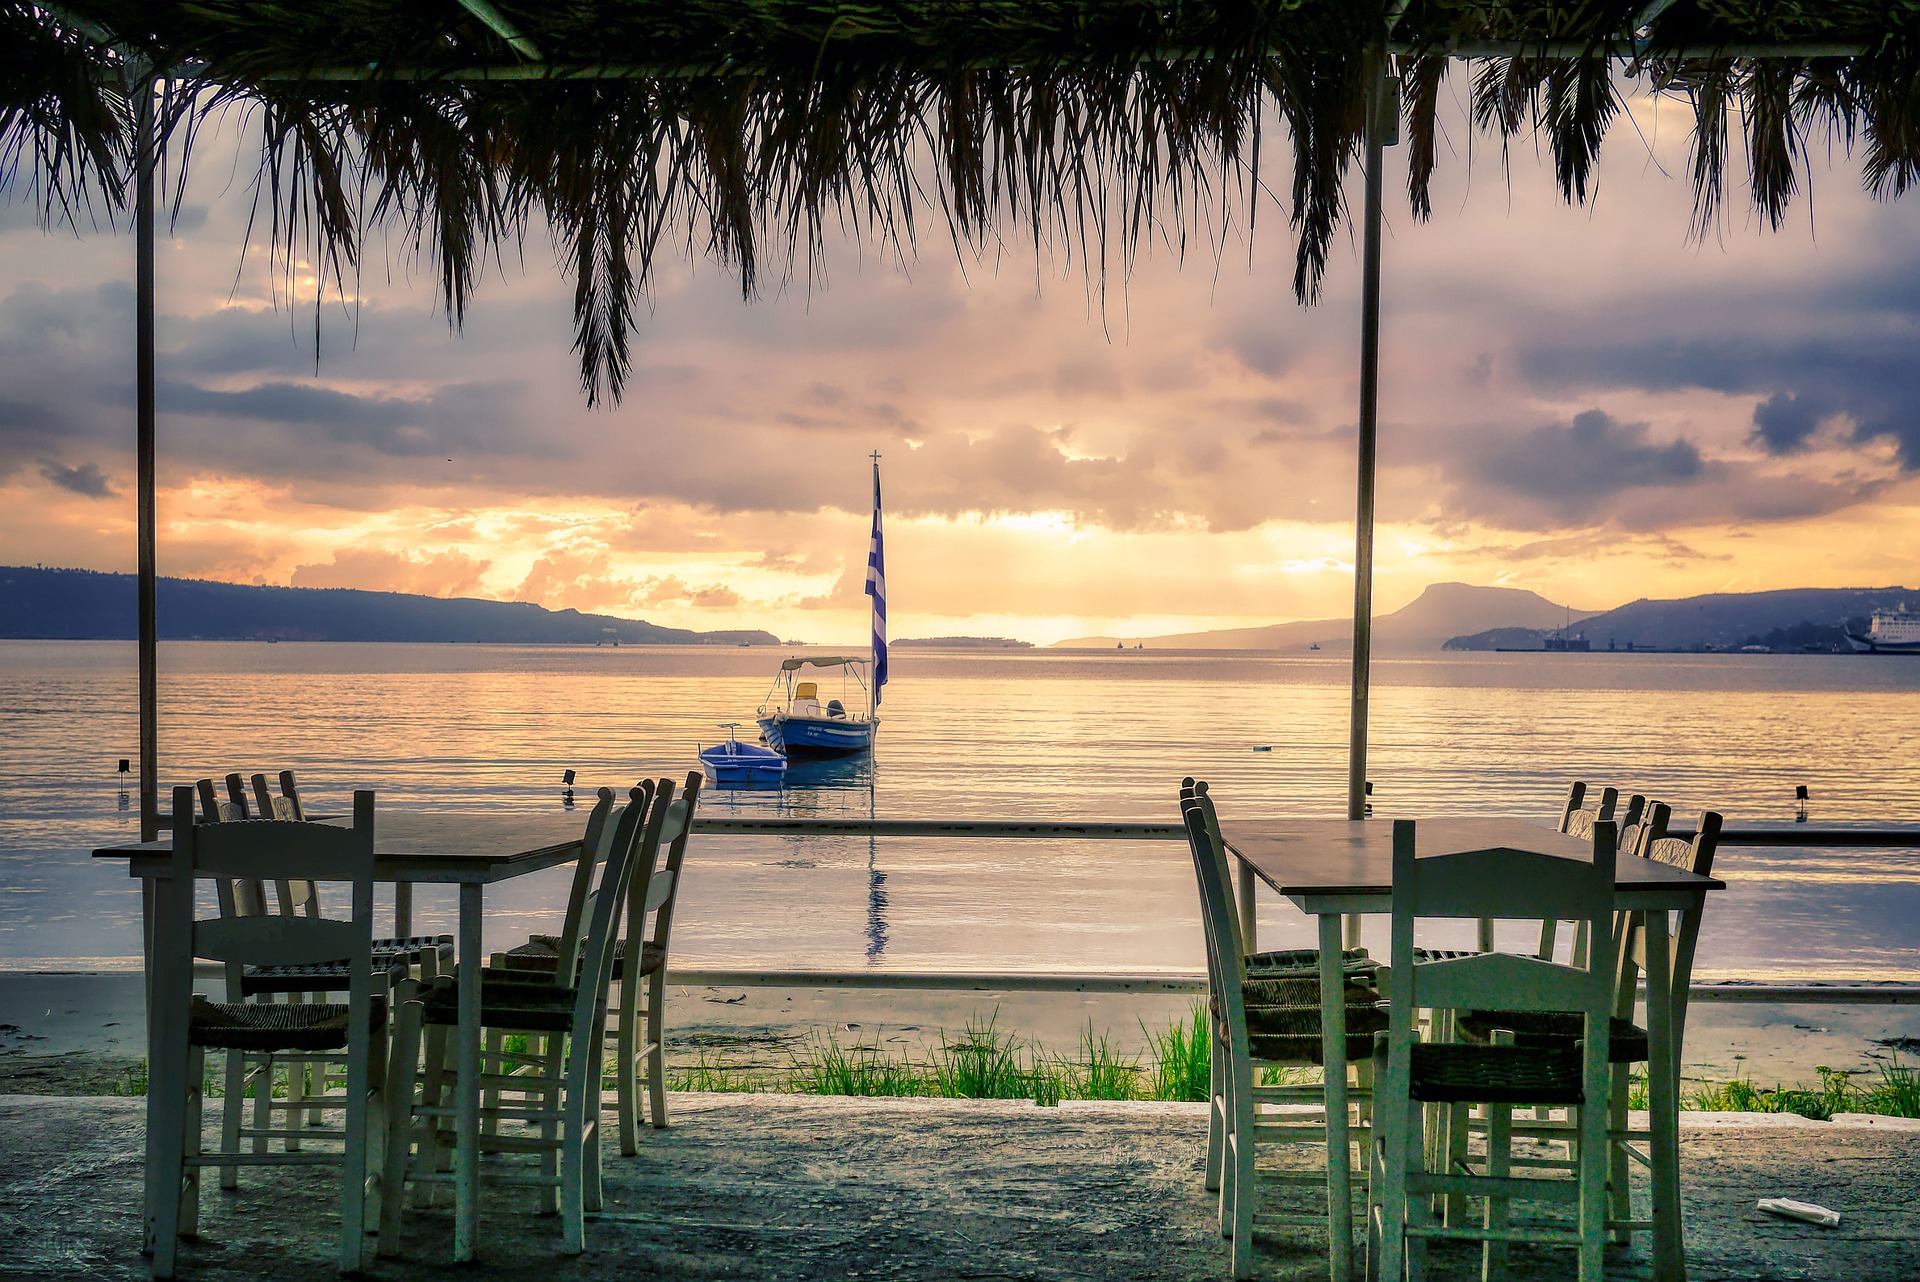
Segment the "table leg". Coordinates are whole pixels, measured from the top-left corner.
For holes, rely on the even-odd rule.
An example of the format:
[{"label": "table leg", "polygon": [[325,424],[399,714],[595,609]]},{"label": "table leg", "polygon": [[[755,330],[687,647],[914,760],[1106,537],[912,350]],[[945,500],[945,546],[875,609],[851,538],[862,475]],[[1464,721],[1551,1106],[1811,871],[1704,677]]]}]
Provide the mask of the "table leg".
[{"label": "table leg", "polygon": [[1668,913],[1654,910],[1644,915],[1649,1052],[1649,1117],[1655,1278],[1660,1282],[1685,1282],[1684,1233],[1679,1190],[1678,1128],[1677,1124],[1679,1061],[1675,1030]]},{"label": "table leg", "polygon": [[1242,936],[1242,947],[1246,953],[1251,954],[1258,951],[1257,938],[1257,914],[1255,900],[1256,876],[1251,864],[1240,859],[1237,863],[1238,873],[1238,906]]},{"label": "table leg", "polygon": [[477,1208],[479,1145],[480,1040],[483,886],[478,883],[461,883],[459,892],[456,1081],[457,1094],[456,1147],[454,1158],[455,1209],[454,1261],[464,1263],[474,1259],[477,1237]]},{"label": "table leg", "polygon": [[143,969],[149,1089],[146,1100],[146,1158],[144,1192],[143,1251],[151,1254],[155,1245],[156,1217],[159,1205],[157,1140],[165,1123],[161,1108],[162,1092],[152,1088],[153,1068],[161,1062],[163,1013],[156,1007],[157,961],[155,951],[156,905],[156,878],[142,877],[141,884],[143,947]]},{"label": "table leg", "polygon": [[1352,1275],[1351,1170],[1348,1107],[1342,932],[1342,919],[1338,913],[1318,914],[1327,1159],[1330,1282],[1348,1282]]},{"label": "table leg", "polygon": [[394,885],[394,935],[399,938],[412,937],[412,883],[400,881]]}]

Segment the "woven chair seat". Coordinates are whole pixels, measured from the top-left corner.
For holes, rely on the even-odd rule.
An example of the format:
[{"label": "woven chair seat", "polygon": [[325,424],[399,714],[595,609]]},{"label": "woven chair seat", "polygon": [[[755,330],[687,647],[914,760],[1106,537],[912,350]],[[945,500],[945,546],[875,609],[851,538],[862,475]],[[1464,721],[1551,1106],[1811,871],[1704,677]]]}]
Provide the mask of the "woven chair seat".
[{"label": "woven chair seat", "polygon": [[[1249,978],[1287,977],[1294,974],[1318,975],[1321,954],[1318,949],[1306,948],[1268,951],[1247,955],[1245,965]],[[1364,949],[1356,948],[1343,951],[1343,971],[1350,977],[1373,974],[1379,966]]]},{"label": "woven chair seat", "polygon": [[[1538,1047],[1452,1043],[1417,1043],[1412,1047],[1410,1087],[1412,1099],[1424,1102],[1455,1102],[1533,1105],[1580,1105],[1584,1100],[1582,1052],[1578,1045]],[[1376,1069],[1384,1072],[1386,1065],[1386,1037],[1377,1039],[1374,1050]]]},{"label": "woven chair seat", "polygon": [[[203,1047],[270,1053],[339,1050],[347,1048],[350,1026],[350,1007],[343,1003],[218,1003],[195,998],[190,1011],[188,1033],[190,1043]],[[375,994],[371,1009],[373,1027],[382,1027],[387,1019],[385,997]]]},{"label": "woven chair seat", "polygon": [[1478,950],[1456,950],[1415,947],[1412,952],[1416,963],[1425,962],[1461,959],[1481,955]]},{"label": "woven chair seat", "polygon": [[[347,991],[351,981],[349,964],[343,960],[335,962],[288,965],[250,966],[243,968],[241,986],[243,996],[289,993]],[[377,946],[373,953],[375,976],[384,971],[390,984],[406,978],[414,954],[412,950],[382,952]]]},{"label": "woven chair seat", "polygon": [[[559,936],[537,934],[530,936],[529,941],[506,952],[494,954],[490,960],[495,970],[522,970],[552,975],[558,967]],[[665,960],[666,949],[650,941],[643,941],[641,975],[649,975],[660,969]],[[612,978],[616,981],[624,979],[627,939],[615,940],[612,962]]]},{"label": "woven chair seat", "polygon": [[[1252,1059],[1298,1065],[1322,1065],[1324,1061],[1323,1025],[1319,1005],[1302,1007],[1247,1007],[1249,1051]],[[1344,1056],[1349,1063],[1364,1060],[1371,1051],[1376,1035],[1387,1028],[1387,1007],[1376,1000],[1358,1004],[1350,1001],[1345,1010],[1346,1031]]]},{"label": "woven chair seat", "polygon": [[[1561,1047],[1577,1043],[1584,1033],[1584,1020],[1575,1012],[1465,1011],[1458,1017],[1457,1026],[1468,1040],[1481,1043],[1492,1042],[1495,1029],[1513,1032],[1513,1045],[1529,1048]],[[1645,1062],[1650,1055],[1647,1031],[1622,1017],[1612,1017],[1609,1026],[1609,1061],[1616,1064]]]},{"label": "woven chair seat", "polygon": [[[1324,1062],[1323,1027],[1317,980],[1248,980],[1248,1002],[1244,1009],[1251,1056],[1257,1060],[1317,1065]],[[1387,1009],[1371,989],[1350,983],[1345,990],[1346,1054],[1349,1061],[1370,1055],[1375,1033],[1387,1027]],[[1256,1004],[1253,995],[1257,990],[1271,997],[1285,996],[1300,999],[1285,1003]],[[1221,1017],[1217,1002],[1209,1000],[1217,1023]]]},{"label": "woven chair seat", "polygon": [[[520,982],[487,973],[483,967],[481,989],[481,1022],[485,1027],[546,1032],[566,1032],[571,1029],[577,990],[542,980]],[[421,992],[422,1018],[425,1023],[449,1026],[458,1024],[458,975],[439,976]]]}]

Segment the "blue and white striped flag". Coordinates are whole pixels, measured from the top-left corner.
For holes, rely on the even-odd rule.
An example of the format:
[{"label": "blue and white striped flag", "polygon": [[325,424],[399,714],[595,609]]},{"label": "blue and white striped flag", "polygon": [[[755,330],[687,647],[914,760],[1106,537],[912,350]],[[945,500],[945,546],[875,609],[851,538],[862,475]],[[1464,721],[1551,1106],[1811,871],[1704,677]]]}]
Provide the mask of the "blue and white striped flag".
[{"label": "blue and white striped flag", "polygon": [[877,453],[873,467],[873,519],[864,593],[873,598],[872,617],[872,651],[874,678],[873,705],[877,709],[881,701],[881,689],[888,681],[888,668],[884,555],[881,516],[881,495]]}]

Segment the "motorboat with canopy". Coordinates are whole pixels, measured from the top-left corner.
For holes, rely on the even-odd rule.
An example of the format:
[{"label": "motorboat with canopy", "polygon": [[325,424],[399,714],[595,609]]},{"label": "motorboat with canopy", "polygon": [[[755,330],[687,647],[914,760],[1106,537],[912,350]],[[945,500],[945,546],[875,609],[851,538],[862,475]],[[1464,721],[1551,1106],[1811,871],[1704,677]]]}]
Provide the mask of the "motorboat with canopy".
[{"label": "motorboat with canopy", "polygon": [[[792,656],[783,661],[769,692],[757,711],[757,720],[767,745],[790,756],[823,756],[846,755],[871,750],[880,719],[873,712],[871,671],[873,662],[865,656]],[[823,698],[821,686],[838,669],[840,694]]]}]

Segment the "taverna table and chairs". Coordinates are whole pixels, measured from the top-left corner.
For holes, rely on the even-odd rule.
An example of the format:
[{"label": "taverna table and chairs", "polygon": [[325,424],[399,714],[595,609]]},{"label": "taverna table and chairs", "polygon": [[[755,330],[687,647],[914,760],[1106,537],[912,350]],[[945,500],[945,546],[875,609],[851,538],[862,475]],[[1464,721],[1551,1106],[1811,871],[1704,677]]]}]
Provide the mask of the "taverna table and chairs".
[{"label": "taverna table and chairs", "polygon": [[[1233,975],[1232,960],[1216,956],[1236,945],[1243,953],[1240,976],[1249,983],[1243,1016],[1251,1029],[1263,1016],[1254,1008],[1257,966],[1282,960],[1296,979],[1309,965],[1324,1081],[1319,1099],[1326,1146],[1325,1181],[1330,1276],[1338,1282],[1360,1275],[1353,1247],[1355,1185],[1367,1182],[1354,1160],[1355,1125],[1378,1146],[1388,1137],[1380,1075],[1363,1066],[1351,1084],[1349,1072],[1368,1033],[1392,1017],[1387,993],[1401,977],[1358,948],[1361,917],[1401,913],[1396,877],[1396,846],[1404,863],[1497,851],[1541,875],[1593,865],[1603,843],[1614,870],[1604,925],[1596,932],[1589,914],[1556,911],[1550,902],[1529,911],[1445,912],[1479,922],[1474,949],[1419,951],[1419,964],[1475,957],[1495,948],[1491,919],[1518,916],[1532,923],[1580,920],[1578,935],[1608,942],[1606,947],[1571,947],[1562,968],[1603,975],[1615,1016],[1633,1015],[1635,971],[1644,971],[1651,1223],[1626,1220],[1621,1200],[1587,1229],[1606,1238],[1628,1228],[1651,1228],[1653,1273],[1662,1282],[1682,1282],[1686,1275],[1679,1187],[1677,1114],[1681,1041],[1694,945],[1708,894],[1725,884],[1707,874],[1719,817],[1707,814],[1696,833],[1683,837],[1666,834],[1667,807],[1647,804],[1630,837],[1632,847],[1613,854],[1622,830],[1610,817],[1612,796],[1577,821],[1578,797],[1570,803],[1559,830],[1520,819],[1481,817],[1424,819],[1401,826],[1387,820],[1255,819],[1213,811],[1214,799],[1188,781],[1181,801],[1199,868],[1210,832],[1222,865],[1229,857],[1239,865],[1238,893],[1215,892],[1215,912],[1234,920],[1207,924],[1216,1029],[1222,1029],[1221,974]],[[1317,921],[1318,948],[1283,954],[1259,953],[1255,887],[1262,883]],[[1604,1162],[1616,1139],[1630,1138],[1612,1104],[1625,1094],[1611,1082],[1584,1112],[1601,1138],[1591,1161]],[[1541,966],[1543,950],[1530,933],[1512,955]],[[1246,1071],[1215,1056],[1215,1077],[1245,1082]],[[1355,981],[1378,985],[1379,1007],[1355,998]],[[1234,1275],[1250,1276],[1251,1263],[1234,1237]],[[1457,1131],[1445,1137],[1447,1159],[1465,1154]],[[1235,1236],[1226,1199],[1222,1199],[1222,1235]],[[1209,1145],[1209,1176],[1219,1170],[1214,1136]],[[1625,1167],[1615,1158],[1613,1181],[1624,1186]],[[1547,1010],[1579,1011],[1578,1002],[1564,1002]],[[1556,1123],[1563,1138],[1574,1140],[1570,1123]],[[1571,1143],[1569,1165],[1578,1165],[1580,1144]],[[1511,948],[1518,937],[1510,926],[1501,940]],[[1496,1121],[1500,1146],[1512,1129]],[[1206,877],[1202,876],[1203,917],[1208,911]],[[1223,1146],[1234,1144],[1229,1122]]]},{"label": "taverna table and chairs", "polygon": [[[457,957],[474,963],[456,966],[452,983],[456,1016],[450,1032],[458,1091],[455,1104],[454,1199],[454,1259],[461,1262],[473,1258],[478,1216],[479,1092],[463,1084],[479,1082],[481,1062],[481,966],[485,892],[488,886],[576,860],[582,848],[582,817],[567,812],[475,813],[382,810],[373,821],[371,881],[406,888],[416,885],[451,885],[458,888]],[[131,875],[141,880],[150,1010],[162,996],[191,981],[191,957],[180,950],[188,943],[162,937],[162,923],[192,911],[191,887],[181,884],[171,840],[97,848],[95,857],[127,861]],[[149,1094],[148,1165],[150,1180],[159,1168],[163,1138],[180,1126],[176,1106],[156,1091]],[[172,1048],[163,1040],[172,1035],[164,1019],[149,1019],[149,1061],[157,1066]],[[150,1247],[170,1195],[149,1183],[146,1214]],[[282,821],[213,825],[239,833],[305,829],[323,826]],[[395,936],[412,935],[407,896],[396,894]],[[192,828],[192,792],[186,789],[177,814]],[[263,880],[273,873],[256,866]]]}]

